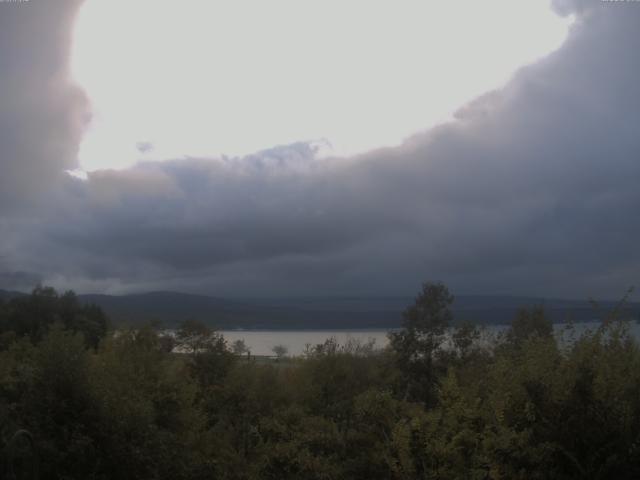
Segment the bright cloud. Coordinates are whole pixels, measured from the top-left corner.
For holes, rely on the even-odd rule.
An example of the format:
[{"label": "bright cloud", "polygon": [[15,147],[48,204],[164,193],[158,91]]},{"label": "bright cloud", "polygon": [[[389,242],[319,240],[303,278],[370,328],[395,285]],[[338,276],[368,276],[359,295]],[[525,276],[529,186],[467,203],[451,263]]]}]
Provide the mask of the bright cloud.
[{"label": "bright cloud", "polygon": [[77,81],[86,89],[93,105],[93,120],[80,147],[80,165],[86,170],[127,167],[142,159],[158,159],[194,156],[243,155],[277,145],[325,138],[339,156],[397,144],[410,135],[451,118],[453,112],[470,99],[505,83],[514,70],[561,45],[571,19],[557,16],[546,2],[501,0],[457,2],[413,0],[395,1],[324,0],[319,2],[280,0],[267,2],[239,1],[88,0],[77,18],[71,68]]}]

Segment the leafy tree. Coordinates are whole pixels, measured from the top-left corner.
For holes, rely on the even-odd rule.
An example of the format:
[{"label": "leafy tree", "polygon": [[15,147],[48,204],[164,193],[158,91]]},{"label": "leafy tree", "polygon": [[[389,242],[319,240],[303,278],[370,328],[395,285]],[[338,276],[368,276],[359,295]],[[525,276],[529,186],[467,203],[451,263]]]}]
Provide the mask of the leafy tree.
[{"label": "leafy tree", "polygon": [[287,355],[288,351],[288,348],[284,345],[280,344],[273,346],[272,350],[278,359],[280,359]]},{"label": "leafy tree", "polygon": [[249,353],[250,351],[245,342],[244,339],[239,339],[235,341],[232,343],[231,348],[234,354],[238,355],[242,355],[246,353]]},{"label": "leafy tree", "polygon": [[97,461],[95,446],[91,437],[99,428],[96,422],[97,410],[91,390],[89,366],[90,356],[86,349],[82,335],[63,330],[62,325],[58,323],[53,326],[38,345],[33,350],[33,356],[29,364],[31,373],[26,379],[22,397],[16,412],[20,424],[32,433],[35,440],[37,455],[42,463],[41,474],[43,478],[82,478],[85,472],[91,471]]},{"label": "leafy tree", "polygon": [[516,346],[520,346],[528,339],[533,336],[544,338],[551,338],[553,335],[553,326],[551,321],[546,317],[543,306],[536,306],[530,309],[523,308],[518,311],[506,335],[507,341]]},{"label": "leafy tree", "polygon": [[225,377],[236,360],[235,355],[228,349],[226,341],[223,336],[204,324],[195,320],[185,320],[180,326],[176,333],[177,350],[188,355],[188,365],[193,376],[204,389],[219,383]]},{"label": "leafy tree", "polygon": [[4,333],[11,332],[18,336],[25,336],[34,342],[39,342],[56,322],[61,323],[65,329],[81,333],[87,345],[96,348],[101,339],[105,337],[108,329],[108,320],[103,311],[97,306],[89,304],[82,304],[72,290],[60,295],[52,288],[39,286],[34,289],[30,295],[11,299],[4,308],[4,314],[0,316],[0,328]]},{"label": "leafy tree", "polygon": [[217,335],[215,331],[203,323],[193,319],[189,319],[182,322],[176,332],[176,342],[179,349],[184,352],[196,356],[206,350],[209,345],[217,340]]},{"label": "leafy tree", "polygon": [[453,346],[457,354],[463,359],[469,356],[474,346],[480,338],[480,331],[477,326],[470,323],[464,323],[455,329],[452,335],[452,340]]},{"label": "leafy tree", "polygon": [[445,340],[445,333],[453,318],[449,307],[453,302],[454,298],[449,292],[448,288],[441,283],[427,283],[423,284],[421,292],[416,298],[415,302],[404,311],[402,329],[389,334],[391,347],[395,354],[398,367],[403,376],[403,384],[405,391],[405,398],[415,398],[431,404],[434,400],[435,388],[438,376],[442,373],[442,369],[438,362],[438,356],[441,346]]},{"label": "leafy tree", "polygon": [[[33,439],[43,479],[119,480],[132,478],[257,480],[262,479],[424,479],[447,478],[482,479],[640,479],[640,347],[617,309],[597,327],[560,344],[541,308],[520,311],[503,337],[480,344],[478,330],[470,324],[450,330],[452,296],[442,284],[425,284],[415,304],[405,310],[403,330],[391,335],[391,348],[381,351],[369,344],[351,340],[342,345],[334,338],[308,348],[304,357],[290,359],[285,368],[272,362],[239,362],[220,334],[193,320],[182,324],[174,343],[150,324],[137,329],[121,329],[96,343],[86,340],[86,312],[73,295],[42,289],[17,302],[11,300],[0,307],[0,478],[7,476],[8,449],[16,432],[30,432]],[[26,455],[21,466],[29,467]]]},{"label": "leafy tree", "polygon": [[171,479],[210,478],[213,471],[200,456],[206,451],[201,442],[206,433],[204,418],[196,403],[198,389],[186,366],[165,349],[158,333],[148,325],[140,329],[123,331],[117,336],[108,340],[91,362],[91,387],[98,406],[99,424],[93,431],[96,448],[101,454],[101,461],[96,467],[103,478],[116,479],[143,478]]}]

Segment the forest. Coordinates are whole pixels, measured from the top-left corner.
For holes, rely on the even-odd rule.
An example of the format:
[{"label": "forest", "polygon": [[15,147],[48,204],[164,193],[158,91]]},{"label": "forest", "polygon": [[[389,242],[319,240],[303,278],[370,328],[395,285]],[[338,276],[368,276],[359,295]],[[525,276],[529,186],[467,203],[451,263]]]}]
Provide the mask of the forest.
[{"label": "forest", "polygon": [[454,299],[444,284],[426,282],[403,314],[402,328],[391,333],[388,348],[353,341],[340,345],[334,338],[308,348],[304,356],[266,361],[235,353],[220,333],[196,321],[184,321],[174,335],[167,335],[158,325],[116,330],[99,307],[81,303],[73,292],[60,294],[51,288],[38,287],[30,295],[0,302],[0,469],[3,478],[80,479],[501,479],[640,479],[640,351],[620,307],[603,314],[598,327],[578,334],[569,322],[557,336],[542,306],[520,310],[504,333],[486,342],[475,325],[455,323],[451,309]]}]

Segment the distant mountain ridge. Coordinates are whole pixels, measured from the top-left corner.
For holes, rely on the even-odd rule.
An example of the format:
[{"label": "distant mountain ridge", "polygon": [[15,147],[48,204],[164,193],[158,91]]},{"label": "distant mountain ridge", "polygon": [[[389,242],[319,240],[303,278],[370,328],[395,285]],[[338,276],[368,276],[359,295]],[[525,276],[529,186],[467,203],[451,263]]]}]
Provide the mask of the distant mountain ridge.
[{"label": "distant mountain ridge", "polygon": [[[221,329],[333,329],[392,328],[401,326],[403,310],[415,300],[411,297],[300,297],[265,299],[250,298],[237,300],[224,299],[210,296],[166,291],[151,292],[118,296],[114,295],[92,294],[78,295],[81,301],[95,304],[101,307],[116,325],[138,325],[147,321],[158,321],[169,328],[188,318],[196,319]],[[452,308],[456,322],[467,321],[479,324],[505,324],[510,322],[519,308],[542,305],[553,322],[561,322],[570,319],[576,322],[591,321],[602,317],[618,302],[608,301],[599,302],[599,311],[594,310],[589,301],[500,296],[462,295],[456,297]],[[640,315],[640,302],[629,302],[624,309],[625,315],[638,319]],[[26,294],[18,292],[0,290],[0,298],[5,300]]]},{"label": "distant mountain ridge", "polygon": [[18,297],[26,295],[26,293],[15,291],[0,290],[0,300],[8,300],[12,298]]}]

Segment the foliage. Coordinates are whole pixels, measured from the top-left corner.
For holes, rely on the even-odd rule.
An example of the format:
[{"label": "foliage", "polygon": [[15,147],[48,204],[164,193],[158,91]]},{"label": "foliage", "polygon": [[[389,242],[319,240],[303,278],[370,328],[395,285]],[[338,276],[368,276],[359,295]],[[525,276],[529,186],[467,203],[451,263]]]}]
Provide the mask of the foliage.
[{"label": "foliage", "polygon": [[279,359],[287,355],[288,353],[288,349],[285,345],[277,344],[279,345],[275,345],[272,349],[273,352],[276,356]]},{"label": "foliage", "polygon": [[234,341],[231,347],[232,352],[237,355],[250,354],[250,350],[247,346],[244,340],[245,339],[239,339],[235,341]]},{"label": "foliage", "polygon": [[[72,290],[60,295],[52,288],[38,286],[28,296],[14,298],[4,304],[0,304],[0,337],[6,339],[12,336],[26,337],[35,342],[41,340],[55,323],[60,323],[68,330],[81,333],[87,345],[96,348],[102,338],[106,335],[108,327],[107,318],[99,307],[89,304],[81,304]],[[5,341],[0,340],[0,349]]]},{"label": "foliage", "polygon": [[424,283],[421,292],[417,297],[414,304],[409,306],[403,313],[403,327],[401,331],[389,333],[390,342],[395,355],[398,368],[402,374],[403,387],[405,392],[404,397],[423,401],[428,404],[434,403],[438,377],[443,373],[443,366],[438,357],[441,352],[441,347],[446,337],[446,331],[454,317],[448,307],[453,303],[453,297],[449,292],[446,286],[440,283]]},{"label": "foliage", "polygon": [[521,311],[505,333],[489,343],[472,324],[449,330],[451,296],[442,284],[425,284],[414,305],[406,309],[404,329],[392,335],[389,350],[376,349],[373,343],[350,340],[341,345],[334,338],[307,348],[304,356],[268,362],[234,355],[220,334],[197,322],[184,322],[174,338],[151,327],[112,332],[97,343],[86,340],[87,324],[80,321],[85,308],[44,288],[29,298],[0,305],[2,332],[0,354],[0,469],[3,477],[11,460],[10,444],[17,431],[31,432],[42,479],[339,479],[354,478],[379,479],[640,479],[640,348],[615,310],[596,329],[579,334],[569,324],[563,340],[557,340],[541,307]]}]

